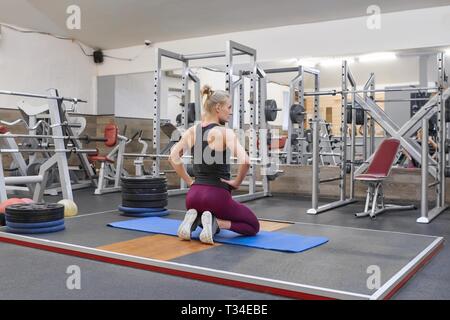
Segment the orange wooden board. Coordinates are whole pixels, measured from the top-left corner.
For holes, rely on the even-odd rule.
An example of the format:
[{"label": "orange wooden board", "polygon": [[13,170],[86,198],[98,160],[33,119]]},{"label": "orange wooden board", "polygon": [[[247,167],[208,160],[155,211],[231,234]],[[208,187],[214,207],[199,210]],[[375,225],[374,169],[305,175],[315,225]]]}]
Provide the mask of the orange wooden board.
[{"label": "orange wooden board", "polygon": [[[149,258],[166,261],[219,246],[221,244],[216,244],[212,246],[204,244],[199,241],[184,241],[174,236],[162,235],[152,235],[131,240],[98,247],[98,249],[135,256]],[[261,230],[266,231],[273,231],[282,229],[289,226],[291,224],[266,221],[260,221]]]}]

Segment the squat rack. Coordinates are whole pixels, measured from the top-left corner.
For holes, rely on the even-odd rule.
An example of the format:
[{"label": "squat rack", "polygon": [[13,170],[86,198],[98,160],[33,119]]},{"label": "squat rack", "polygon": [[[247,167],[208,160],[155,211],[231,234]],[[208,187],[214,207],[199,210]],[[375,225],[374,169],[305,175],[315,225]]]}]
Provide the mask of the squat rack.
[{"label": "squat rack", "polygon": [[[152,172],[153,176],[159,176],[161,173],[161,159],[165,157],[161,153],[160,139],[161,135],[161,93],[162,71],[162,59],[166,58],[182,62],[183,66],[182,79],[182,106],[184,106],[182,114],[182,125],[185,129],[189,129],[188,116],[188,110],[187,106],[188,102],[187,92],[190,79],[195,83],[195,109],[196,124],[200,121],[201,110],[200,81],[195,75],[189,67],[189,61],[194,60],[226,57],[226,90],[230,95],[233,107],[236,97],[235,90],[239,89],[239,120],[240,138],[243,139],[242,131],[244,130],[244,116],[246,111],[244,100],[244,76],[248,76],[251,82],[250,103],[250,158],[257,158],[258,154],[256,146],[257,132],[257,109],[261,120],[261,113],[265,113],[261,103],[265,103],[265,96],[258,85],[260,77],[263,77],[263,73],[256,64],[256,50],[232,41],[227,41],[226,46],[226,50],[222,52],[213,52],[201,54],[196,54],[184,55],[158,48],[156,54],[157,64],[157,68],[154,73],[154,94],[155,96],[153,106],[153,146],[155,153],[149,157],[154,159],[152,166]],[[248,174],[249,180],[248,182],[249,190],[248,194],[237,196],[234,198],[239,201],[247,201],[256,199],[270,195],[268,187],[267,176],[263,176],[263,180],[262,184],[264,190],[261,192],[256,192],[256,168],[254,163],[252,163]],[[236,72],[233,57],[240,55],[246,55],[252,57],[251,68],[250,72],[248,70]],[[189,191],[184,181],[180,181],[180,189],[173,190],[169,190],[169,195],[174,195],[185,194]],[[263,155],[259,155],[264,159],[268,159],[267,150]],[[233,121],[229,121],[229,127],[233,129]],[[130,154],[125,154],[125,156],[133,156]],[[238,81],[233,79],[238,76]],[[139,155],[143,158],[147,155]]]},{"label": "squat rack", "polygon": [[[438,75],[438,87],[403,88],[375,89],[374,73],[372,74],[362,90],[357,90],[355,80],[348,66],[347,61],[343,61],[342,68],[342,91],[333,90],[318,92],[307,92],[304,96],[331,95],[341,95],[342,99],[341,112],[341,142],[340,155],[341,159],[340,174],[337,178],[320,180],[319,174],[320,170],[318,159],[319,151],[319,137],[317,121],[313,120],[313,159],[312,208],[306,212],[310,214],[317,214],[355,202],[354,193],[354,179],[355,175],[363,173],[372,159],[374,150],[374,132],[371,133],[370,150],[371,156],[367,158],[367,149],[364,149],[364,156],[366,160],[356,171],[355,166],[355,145],[356,114],[355,103],[359,104],[370,117],[370,121],[378,123],[388,135],[399,140],[402,146],[416,161],[422,165],[421,175],[422,179],[421,196],[421,217],[417,219],[417,223],[428,223],[448,207],[445,202],[445,184],[446,162],[445,146],[446,142],[446,111],[445,102],[450,96],[445,69],[444,53],[437,54]],[[430,99],[414,116],[401,127],[392,121],[382,108],[375,103],[374,92],[388,92],[389,91],[437,91],[436,95]],[[410,137],[422,126],[427,133],[422,140],[428,142],[428,120],[437,113],[438,117],[438,140],[437,161],[433,160],[429,155],[427,142],[421,145]],[[322,206],[318,206],[319,188],[320,183],[334,181],[340,181],[339,185],[340,191],[340,200]],[[346,181],[347,159],[347,100],[350,93],[352,97],[352,135],[350,147],[350,194],[347,198]],[[432,210],[428,210],[428,187],[435,187],[436,197],[436,205]],[[428,173],[434,177],[435,182],[428,185]],[[350,81],[351,91],[347,88]],[[371,125],[371,131],[375,126]],[[367,123],[367,116],[364,122]],[[363,97],[359,94],[363,92]]]},{"label": "squat rack", "polygon": [[[288,164],[299,163],[304,165],[307,164],[307,154],[304,121],[299,122],[294,122],[291,115],[291,109],[294,104],[298,104],[303,111],[303,115],[305,115],[306,108],[304,104],[304,86],[306,73],[314,76],[315,91],[319,91],[320,79],[320,71],[316,69],[310,68],[303,66],[298,67],[291,67],[268,69],[264,71],[268,74],[281,73],[296,73],[296,76],[290,81],[289,88],[289,107],[287,111],[289,113],[288,132],[288,136],[283,153],[284,152],[286,156],[286,163]],[[314,97],[314,104],[315,106],[319,104],[319,97],[318,95]]]}]

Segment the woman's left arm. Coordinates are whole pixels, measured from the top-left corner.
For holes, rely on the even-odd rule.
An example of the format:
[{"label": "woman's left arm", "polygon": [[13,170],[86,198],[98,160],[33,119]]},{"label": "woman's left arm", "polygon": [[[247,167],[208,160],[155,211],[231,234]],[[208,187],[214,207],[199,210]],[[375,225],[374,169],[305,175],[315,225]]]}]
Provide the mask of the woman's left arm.
[{"label": "woman's left arm", "polygon": [[193,132],[191,128],[185,132],[182,137],[180,141],[172,148],[171,153],[169,157],[169,162],[178,175],[186,182],[189,187],[193,184],[193,179],[189,175],[186,170],[184,166],[181,158],[183,155],[185,150],[188,150],[193,144],[192,137],[193,139]]}]

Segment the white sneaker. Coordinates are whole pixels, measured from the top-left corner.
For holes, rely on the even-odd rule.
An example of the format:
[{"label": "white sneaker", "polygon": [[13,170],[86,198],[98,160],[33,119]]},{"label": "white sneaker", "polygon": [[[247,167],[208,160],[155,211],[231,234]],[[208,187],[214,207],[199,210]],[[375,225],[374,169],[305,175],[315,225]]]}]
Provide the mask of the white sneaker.
[{"label": "white sneaker", "polygon": [[205,212],[204,212],[201,218],[202,226],[203,224],[203,229],[201,233],[200,234],[200,241],[204,243],[213,245],[214,244],[213,237],[217,232],[219,229],[216,219],[212,214],[211,212],[207,211]]},{"label": "white sneaker", "polygon": [[180,225],[177,233],[178,237],[184,240],[191,240],[191,234],[197,227],[200,219],[197,219],[198,214],[196,210],[195,209],[191,209],[189,210],[188,210],[183,221]]}]

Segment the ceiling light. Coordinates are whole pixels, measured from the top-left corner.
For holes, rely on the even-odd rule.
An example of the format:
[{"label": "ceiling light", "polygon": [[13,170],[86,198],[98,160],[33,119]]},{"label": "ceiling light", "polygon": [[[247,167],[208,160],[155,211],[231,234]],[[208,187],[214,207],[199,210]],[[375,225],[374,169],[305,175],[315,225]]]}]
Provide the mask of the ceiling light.
[{"label": "ceiling light", "polygon": [[391,52],[380,52],[376,53],[368,54],[360,56],[359,57],[359,61],[362,62],[368,62],[383,61],[387,61],[394,60],[398,57],[397,56],[395,53]]},{"label": "ceiling light", "polygon": [[298,59],[297,61],[298,65],[304,66],[307,67],[314,67],[320,62],[316,59],[312,58],[307,58],[303,59]]},{"label": "ceiling light", "polygon": [[325,59],[320,61],[320,66],[327,67],[336,67],[341,66],[343,61],[346,60],[348,64],[351,64],[355,62],[355,59],[352,57],[341,57],[339,58],[335,58]]}]

